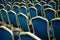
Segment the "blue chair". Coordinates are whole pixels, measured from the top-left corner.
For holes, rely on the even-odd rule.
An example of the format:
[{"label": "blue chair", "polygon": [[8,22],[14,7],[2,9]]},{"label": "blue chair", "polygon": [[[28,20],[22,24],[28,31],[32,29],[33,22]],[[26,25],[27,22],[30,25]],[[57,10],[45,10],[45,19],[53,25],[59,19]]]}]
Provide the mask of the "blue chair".
[{"label": "blue chair", "polygon": [[20,5],[20,3],[18,2],[14,2],[13,5]]},{"label": "blue chair", "polygon": [[30,1],[27,1],[26,4],[31,3]]},{"label": "blue chair", "polygon": [[60,31],[59,33],[60,29],[60,18],[55,18],[51,20],[51,25],[53,30],[54,40],[60,40],[60,36],[59,38],[60,34]]},{"label": "blue chair", "polygon": [[35,35],[29,32],[21,32],[20,34],[21,40],[42,40],[39,38]]},{"label": "blue chair", "polygon": [[7,10],[3,9],[1,9],[1,13],[2,21],[4,21],[4,23],[9,23],[8,19],[8,15],[6,14],[8,14]]},{"label": "blue chair", "polygon": [[24,14],[23,13],[19,13],[18,15],[18,19],[20,27],[25,31],[30,31],[28,24],[28,17]]},{"label": "blue chair", "polygon": [[4,26],[0,26],[0,40],[14,40],[14,37],[13,32]]},{"label": "blue chair", "polygon": [[29,7],[29,14],[30,12],[29,18],[31,18],[37,16],[37,9],[36,8],[32,6],[33,7]]},{"label": "blue chair", "polygon": [[46,8],[45,10],[44,8],[44,17],[48,19],[49,23],[51,20],[52,19],[56,17],[56,11],[54,9],[50,8]]},{"label": "blue chair", "polygon": [[2,9],[6,7],[2,4],[0,4],[0,9]]},{"label": "blue chair", "polygon": [[38,15],[42,16],[42,5],[38,3],[36,3],[35,6],[36,7],[38,12],[37,11]]},{"label": "blue chair", "polygon": [[8,10],[8,15],[11,27],[13,25],[15,27],[19,28],[18,25],[17,16],[15,12],[11,10],[9,12]]},{"label": "blue chair", "polygon": [[44,4],[46,5],[43,5],[43,9],[50,8],[54,8],[50,5],[48,4]]},{"label": "blue chair", "polygon": [[20,10],[23,14],[27,15],[27,10],[26,6],[20,6]]},{"label": "blue chair", "polygon": [[6,10],[9,11],[10,11],[11,7],[9,4],[6,4]]},{"label": "blue chair", "polygon": [[[35,16],[37,17],[33,17],[30,21],[31,21],[31,24],[34,30],[34,34],[43,40],[50,40],[50,35],[51,35],[53,35],[49,33],[49,23],[47,19],[40,16]],[[51,36],[51,37],[52,37],[53,36]]]},{"label": "blue chair", "polygon": [[42,6],[46,4],[46,2],[42,1],[40,1],[40,3]]},{"label": "blue chair", "polygon": [[60,10],[57,10],[56,16],[59,17],[60,17]]},{"label": "blue chair", "polygon": [[18,14],[20,10],[19,11],[19,6],[17,5],[13,5],[13,9],[16,14]]},{"label": "blue chair", "polygon": [[53,9],[57,10],[56,9],[56,3],[53,1],[49,1],[49,3],[47,3],[53,7]]}]

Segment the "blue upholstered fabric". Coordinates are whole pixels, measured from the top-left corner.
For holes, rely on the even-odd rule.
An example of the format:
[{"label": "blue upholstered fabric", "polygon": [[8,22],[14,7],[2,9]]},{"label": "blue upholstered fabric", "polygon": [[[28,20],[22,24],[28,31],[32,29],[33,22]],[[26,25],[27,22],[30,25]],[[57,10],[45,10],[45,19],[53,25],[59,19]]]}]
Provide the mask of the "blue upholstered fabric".
[{"label": "blue upholstered fabric", "polygon": [[16,18],[16,13],[13,11],[14,12],[10,11],[9,10],[8,14],[11,24],[12,24],[17,27]]},{"label": "blue upholstered fabric", "polygon": [[12,40],[12,37],[10,33],[4,29],[0,28],[0,40]]},{"label": "blue upholstered fabric", "polygon": [[0,4],[3,4],[2,0],[0,0]]},{"label": "blue upholstered fabric", "polygon": [[60,17],[60,11],[57,12],[58,17]]},{"label": "blue upholstered fabric", "polygon": [[10,5],[6,5],[6,10],[9,11],[10,11],[11,7]]},{"label": "blue upholstered fabric", "polygon": [[7,22],[8,22],[7,11],[4,9],[1,10],[1,14],[2,16],[4,21]]},{"label": "blue upholstered fabric", "polygon": [[44,3],[46,2],[42,1],[40,3],[42,6],[46,4]]},{"label": "blue upholstered fabric", "polygon": [[22,6],[21,5],[20,10],[23,14],[27,15],[27,11],[26,7]]},{"label": "blue upholstered fabric", "polygon": [[50,5],[54,8],[52,9],[56,9],[56,3],[54,2],[49,2],[49,6]]},{"label": "blue upholstered fabric", "polygon": [[35,8],[36,7],[38,12],[36,13],[41,16],[42,15],[41,12],[42,10],[42,6],[38,4],[35,4]]},{"label": "blue upholstered fabric", "polygon": [[25,6],[25,3],[20,3],[20,6]]},{"label": "blue upholstered fabric", "polygon": [[24,31],[28,31],[28,25],[27,21],[26,16],[25,16],[22,14],[24,13],[18,15],[18,17],[19,23],[21,27]]},{"label": "blue upholstered fabric", "polygon": [[55,18],[55,12],[54,11],[50,9],[47,9],[43,12],[45,12],[45,16],[49,21],[54,18]]},{"label": "blue upholstered fabric", "polygon": [[21,36],[21,40],[36,40],[28,35],[21,35],[20,38]]},{"label": "blue upholstered fabric", "polygon": [[36,16],[37,12],[37,10],[35,8],[31,7],[29,8],[30,16],[31,18]]},{"label": "blue upholstered fabric", "polygon": [[47,29],[47,23],[44,19],[40,18],[37,17],[37,18],[32,19],[32,23],[34,28],[35,34],[36,35],[42,39],[47,39],[48,40],[48,36]]},{"label": "blue upholstered fabric", "polygon": [[14,5],[13,8],[13,9],[16,13],[17,15],[19,13],[19,9],[18,5]]},{"label": "blue upholstered fabric", "polygon": [[60,40],[60,20],[56,19],[58,20],[53,20],[52,22],[52,26],[54,30],[54,35],[56,39],[56,40]]}]

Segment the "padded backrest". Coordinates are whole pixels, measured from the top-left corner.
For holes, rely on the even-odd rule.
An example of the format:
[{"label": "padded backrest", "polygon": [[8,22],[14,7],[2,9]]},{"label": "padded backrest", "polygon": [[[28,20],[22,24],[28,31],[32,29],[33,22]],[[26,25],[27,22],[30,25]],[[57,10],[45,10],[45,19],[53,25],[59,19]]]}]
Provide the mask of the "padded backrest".
[{"label": "padded backrest", "polygon": [[26,6],[20,6],[20,10],[23,14],[27,15],[27,10]]},{"label": "padded backrest", "polygon": [[19,6],[17,5],[13,5],[13,9],[16,13],[17,15],[19,12]]},{"label": "padded backrest", "polygon": [[54,34],[56,40],[60,40],[60,31],[59,33],[60,29],[60,18],[54,18],[56,19],[52,19],[51,22],[53,28]]},{"label": "padded backrest", "polygon": [[54,8],[52,9],[56,9],[56,3],[54,1],[50,1],[49,4],[50,5]]},{"label": "padded backrest", "polygon": [[21,1],[20,6],[26,6],[26,5],[23,1],[22,3]]},{"label": "padded backrest", "polygon": [[47,38],[51,36],[47,35],[49,34],[49,23],[47,19],[40,16],[36,16],[38,17],[34,17],[31,19],[32,25],[33,26],[35,35],[42,39],[49,39]]},{"label": "padded backrest", "polygon": [[6,10],[9,11],[10,11],[11,7],[8,3],[6,6]]},{"label": "padded backrest", "polygon": [[60,17],[60,10],[58,10],[56,14],[57,14],[57,17]]},{"label": "padded backrest", "polygon": [[35,6],[36,7],[38,12],[37,11],[38,15],[42,16],[40,15],[42,15],[42,5],[38,3],[36,3]]},{"label": "padded backrest", "polygon": [[7,10],[3,9],[1,9],[1,16],[3,21],[8,22],[8,19],[7,12],[8,14]]},{"label": "padded backrest", "polygon": [[34,1],[34,4],[39,3],[38,1]]},{"label": "padded backrest", "polygon": [[16,17],[17,19],[16,14],[14,11],[10,10],[8,13],[8,14],[10,21],[11,24],[17,27],[17,20]]},{"label": "padded backrest", "polygon": [[24,31],[28,31],[29,29],[28,22],[28,18],[25,14],[21,13],[19,13],[18,16],[19,24]]},{"label": "padded backrest", "polygon": [[30,3],[27,4],[28,8],[32,6],[34,6],[34,4]]},{"label": "padded backrest", "polygon": [[56,17],[56,11],[54,9],[50,8],[46,8],[45,10],[44,8],[44,17],[46,17],[49,21],[54,18]]},{"label": "padded backrest", "polygon": [[0,26],[0,40],[14,40],[14,37],[12,31],[7,28],[4,26]]},{"label": "padded backrest", "polygon": [[34,7],[29,7],[30,18],[37,16],[37,9]]}]

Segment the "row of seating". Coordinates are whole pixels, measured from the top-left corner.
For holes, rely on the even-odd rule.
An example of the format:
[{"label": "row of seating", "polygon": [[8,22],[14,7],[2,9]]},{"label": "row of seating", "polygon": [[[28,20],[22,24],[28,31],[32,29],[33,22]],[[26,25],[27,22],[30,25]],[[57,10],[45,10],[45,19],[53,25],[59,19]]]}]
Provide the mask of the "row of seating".
[{"label": "row of seating", "polygon": [[[16,4],[14,3],[12,5],[10,5],[11,3],[9,3],[6,5],[6,7],[4,6],[4,4],[0,4],[0,5],[2,5],[2,6],[0,6],[0,21],[3,22],[4,26],[0,26],[1,28],[3,28],[3,29],[7,30],[7,31],[10,30],[9,32],[9,34],[11,34],[12,36],[9,37],[7,35],[8,39],[6,39],[6,40],[9,40],[9,38],[13,36],[13,38],[10,39],[10,40],[53,40],[54,39],[54,40],[59,40],[60,38],[59,38],[59,23],[60,23],[60,18],[59,18],[60,17],[60,10],[58,10],[53,7],[53,5],[55,6],[54,4],[55,2],[52,3],[53,5],[50,5],[50,4],[45,4],[45,5],[43,5],[45,3],[44,1],[41,1],[44,2],[44,3],[41,4],[39,4],[39,2],[38,1],[33,1],[37,3],[32,3],[28,1],[28,2],[25,3],[25,2],[18,3],[17,1]],[[1,30],[0,32],[1,32],[1,36],[0,36],[1,40],[5,40],[4,38],[6,37],[4,36],[5,34],[3,35],[3,37],[2,37],[2,32],[5,32]],[[26,5],[29,4],[27,7]],[[26,4],[26,3],[28,3]],[[20,4],[22,4],[20,5]],[[12,5],[14,5],[12,6]],[[28,6],[30,6],[28,7]],[[40,2],[41,3],[41,2]],[[56,6],[57,7],[57,6]],[[57,10],[57,11],[56,11]],[[57,29],[58,29],[58,30]],[[11,32],[11,33],[10,33]],[[21,35],[22,35],[22,36]],[[3,37],[4,37],[4,38]]]}]

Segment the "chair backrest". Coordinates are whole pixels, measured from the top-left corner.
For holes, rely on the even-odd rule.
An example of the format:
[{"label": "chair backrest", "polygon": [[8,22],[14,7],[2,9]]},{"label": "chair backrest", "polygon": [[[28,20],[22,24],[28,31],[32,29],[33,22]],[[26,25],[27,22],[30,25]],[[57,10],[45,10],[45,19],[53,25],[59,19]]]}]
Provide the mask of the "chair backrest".
[{"label": "chair backrest", "polygon": [[25,31],[31,31],[29,29],[28,22],[28,18],[25,14],[21,13],[18,14],[18,19],[20,27]]},{"label": "chair backrest", "polygon": [[46,2],[42,1],[40,3],[42,6],[46,4]]},{"label": "chair backrest", "polygon": [[4,26],[0,26],[0,40],[14,40],[14,37],[13,32]]},{"label": "chair backrest", "polygon": [[58,18],[59,16],[60,18],[60,10],[58,10],[56,14]]},{"label": "chair backrest", "polygon": [[17,5],[13,5],[13,9],[16,14],[18,14],[20,10],[19,11],[19,6]]},{"label": "chair backrest", "polygon": [[8,16],[10,20],[10,26],[11,24],[16,27],[18,26],[17,23],[17,16],[15,12],[11,10],[9,11],[8,12]]},{"label": "chair backrest", "polygon": [[53,1],[49,1],[49,5],[50,5],[54,8],[52,9],[56,9],[56,3]]},{"label": "chair backrest", "polygon": [[21,32],[20,34],[21,40],[42,40],[39,38],[35,35],[29,32]]},{"label": "chair backrest", "polygon": [[49,40],[50,40],[49,29],[49,23],[47,19],[40,16],[35,16],[37,17],[33,17],[31,20],[32,28],[33,26],[35,35],[42,39]]},{"label": "chair backrest", "polygon": [[3,21],[7,23],[8,23],[8,17],[7,12],[8,14],[7,10],[3,9],[1,9],[1,16]]},{"label": "chair backrest", "polygon": [[9,11],[10,11],[11,7],[9,4],[6,4],[6,10]]},{"label": "chair backrest", "polygon": [[44,17],[47,18],[50,22],[51,20],[52,19],[56,17],[56,11],[54,9],[50,8],[46,8],[45,10],[44,8]]},{"label": "chair backrest", "polygon": [[20,6],[20,10],[23,14],[27,15],[27,10],[26,6]]},{"label": "chair backrest", "polygon": [[44,4],[46,5],[43,5],[43,9],[50,8],[54,8],[50,5],[48,4]]},{"label": "chair backrest", "polygon": [[42,5],[38,3],[36,3],[35,6],[36,7],[38,12],[37,11],[38,15],[42,16],[40,15],[42,15]]},{"label": "chair backrest", "polygon": [[55,40],[60,40],[60,31],[59,33],[60,29],[60,18],[55,18],[51,20],[51,25],[53,29]]},{"label": "chair backrest", "polygon": [[36,8],[32,6],[33,7],[29,7],[29,9],[28,9],[30,14],[30,18],[37,16],[37,9]]},{"label": "chair backrest", "polygon": [[0,4],[0,9],[2,9],[6,7],[2,4]]},{"label": "chair backrest", "polygon": [[34,4],[39,3],[39,1],[35,1],[33,2]]},{"label": "chair backrest", "polygon": [[20,5],[20,3],[18,2],[14,2],[13,6],[14,5]]}]

